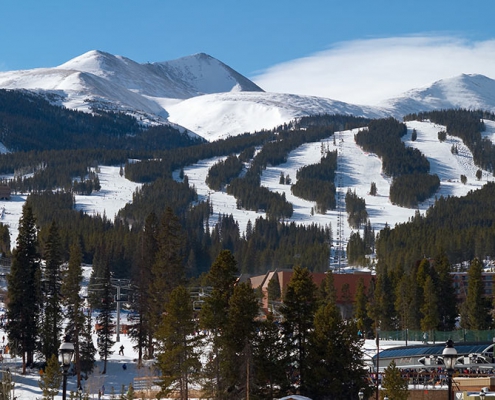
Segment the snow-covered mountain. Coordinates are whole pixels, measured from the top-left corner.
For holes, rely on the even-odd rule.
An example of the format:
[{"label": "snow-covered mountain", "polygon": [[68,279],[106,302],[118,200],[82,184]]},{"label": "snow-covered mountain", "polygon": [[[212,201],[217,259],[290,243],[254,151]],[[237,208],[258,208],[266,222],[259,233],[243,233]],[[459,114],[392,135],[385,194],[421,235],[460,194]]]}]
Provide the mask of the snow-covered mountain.
[{"label": "snow-covered mountain", "polygon": [[87,111],[92,106],[151,116],[151,119],[164,122],[168,115],[165,106],[193,97],[212,93],[253,91],[262,92],[260,88],[248,79],[214,58],[202,53],[166,62],[139,64],[127,58],[99,51],[90,51],[55,68],[43,68],[28,70],[0,72],[0,88],[13,89],[26,89],[51,94],[50,99],[56,94],[60,104],[67,107]]},{"label": "snow-covered mountain", "polygon": [[420,111],[429,111],[437,109],[445,109],[460,108],[473,110],[480,109],[495,112],[495,80],[489,78],[483,75],[475,74],[463,74],[458,76],[438,81],[429,86],[410,90],[400,96],[384,101],[381,105],[386,108],[390,109],[393,114],[397,116],[401,116]]},{"label": "snow-covered mountain", "polygon": [[326,113],[340,113],[373,118],[391,116],[398,118],[410,113],[435,109],[456,108],[495,110],[495,81],[482,75],[464,75],[435,82],[431,86],[411,90],[398,97],[386,100],[377,107],[350,104],[321,97],[266,92],[254,83],[217,59],[203,53],[189,56],[170,61],[140,64],[128,58],[99,51],[90,51],[57,67],[17,71],[0,72],[0,88],[31,90],[47,94],[49,99],[67,107],[87,111],[92,107],[122,111],[133,114],[150,123],[175,123],[209,140],[264,129],[269,129],[302,116]]}]

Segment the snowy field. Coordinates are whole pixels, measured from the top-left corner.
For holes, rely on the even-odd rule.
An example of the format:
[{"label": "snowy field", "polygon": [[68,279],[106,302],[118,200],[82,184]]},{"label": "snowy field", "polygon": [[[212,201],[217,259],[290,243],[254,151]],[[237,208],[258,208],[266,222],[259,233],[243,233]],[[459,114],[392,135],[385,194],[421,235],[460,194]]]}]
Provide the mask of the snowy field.
[{"label": "snowy field", "polygon": [[[281,185],[279,181],[281,172],[288,174],[295,184],[297,170],[303,166],[320,162],[321,156],[321,142],[304,144],[290,153],[287,163],[274,167],[269,167],[262,173],[261,184],[273,191],[284,193],[288,201],[293,204],[294,214],[289,220],[301,224],[331,225],[334,235],[334,248],[345,248],[352,229],[348,226],[344,198],[348,189],[355,191],[358,196],[365,199],[367,211],[373,228],[378,232],[387,224],[392,227],[413,217],[417,211],[424,213],[434,202],[435,198],[430,198],[415,209],[403,208],[391,203],[388,196],[392,180],[381,173],[381,161],[375,154],[364,152],[354,141],[354,135],[356,130],[335,133],[335,144],[332,137],[322,141],[330,151],[338,150],[338,169],[335,181],[342,200],[337,204],[337,209],[328,211],[325,215],[317,214],[311,215],[311,209],[315,204],[292,195],[289,185]],[[487,181],[494,179],[492,175],[485,171],[480,182],[475,175],[478,168],[474,165],[470,151],[458,138],[450,136],[441,144],[438,139],[438,132],[446,128],[429,122],[407,122],[408,132],[403,139],[407,146],[419,149],[430,161],[430,173],[439,175],[441,185],[435,196],[462,196],[473,190],[481,188]],[[236,209],[236,199],[225,192],[212,192],[205,183],[205,178],[210,167],[221,158],[206,159],[184,169],[190,184],[195,186],[200,199],[210,198],[215,213],[210,220],[210,226],[214,226],[218,220],[219,214],[231,214],[238,221],[241,232],[245,230],[248,220],[252,221],[261,216],[266,217],[265,213]],[[488,130],[483,134],[495,140],[495,122],[485,121]],[[376,183],[378,195],[373,196],[368,193],[372,182]],[[417,141],[410,141],[413,128],[417,131]],[[458,149],[458,155],[453,155],[450,149],[454,143]],[[460,182],[460,175],[465,175],[468,181],[465,185]],[[339,226],[341,234],[339,240],[337,232]],[[341,218],[343,223],[339,224]]]},{"label": "snowy field", "polygon": [[[128,203],[132,201],[133,193],[142,185],[130,181],[120,176],[120,166],[101,166],[98,175],[100,182],[101,190],[89,196],[76,195],[76,210],[82,210],[91,216],[100,215],[105,215],[112,222],[117,213],[121,209]],[[9,226],[11,237],[11,246],[15,248],[15,243],[18,233],[19,220],[22,214],[22,208],[26,199],[27,195],[12,195],[11,200],[0,200],[0,222]]]},{"label": "snowy field", "polygon": [[[337,190],[342,195],[336,210],[329,210],[325,215],[317,214],[311,215],[311,209],[315,204],[292,195],[289,185],[280,185],[279,180],[281,172],[288,174],[295,184],[297,170],[303,166],[320,162],[321,156],[321,142],[304,144],[289,154],[287,163],[274,167],[269,167],[263,172],[261,184],[273,191],[284,193],[288,201],[293,204],[294,212],[290,220],[300,224],[315,224],[326,225],[331,224],[334,235],[334,248],[340,247],[345,248],[352,229],[348,226],[344,200],[345,194],[348,189],[355,191],[358,196],[364,198],[371,223],[376,233],[387,224],[392,227],[399,223],[405,222],[414,215],[417,210],[423,213],[434,203],[434,198],[429,199],[415,209],[399,207],[391,203],[388,196],[392,180],[381,173],[381,161],[375,154],[365,152],[353,142],[356,130],[339,132],[335,134],[335,144],[332,136],[322,143],[331,151],[338,150],[338,169],[336,179]],[[429,160],[432,174],[437,174],[441,181],[441,186],[435,196],[464,196],[471,190],[480,189],[488,180],[495,180],[490,173],[484,171],[480,182],[475,177],[477,169],[473,162],[471,153],[458,138],[448,136],[446,141],[440,143],[437,136],[439,131],[446,128],[432,123],[412,121],[407,123],[408,133],[403,139],[406,145],[419,149]],[[101,190],[89,196],[76,196],[76,209],[85,211],[88,215],[104,215],[112,221],[119,210],[132,200],[132,195],[141,185],[130,181],[119,175],[119,166],[101,166],[99,174]],[[214,214],[210,219],[210,226],[214,226],[221,214],[233,215],[238,222],[241,232],[245,230],[248,220],[254,223],[255,219],[261,216],[266,217],[265,213],[236,209],[236,199],[224,191],[220,192],[211,191],[204,181],[210,167],[221,158],[214,158],[201,161],[184,169],[190,184],[195,186],[201,201],[209,197],[213,205]],[[0,200],[0,222],[8,225],[11,232],[11,242],[14,247],[18,231],[18,225],[26,195],[13,195],[10,201]],[[484,135],[495,142],[495,121],[485,121],[487,129]],[[377,196],[368,195],[372,181],[375,182],[378,192]],[[413,128],[417,130],[417,141],[410,141]],[[458,149],[458,155],[453,155],[450,149],[454,143]],[[465,185],[460,182],[460,175],[465,175],[468,181]],[[337,226],[341,231],[341,243],[337,237]],[[178,171],[174,175],[178,180]],[[339,224],[341,218],[343,223]]]}]

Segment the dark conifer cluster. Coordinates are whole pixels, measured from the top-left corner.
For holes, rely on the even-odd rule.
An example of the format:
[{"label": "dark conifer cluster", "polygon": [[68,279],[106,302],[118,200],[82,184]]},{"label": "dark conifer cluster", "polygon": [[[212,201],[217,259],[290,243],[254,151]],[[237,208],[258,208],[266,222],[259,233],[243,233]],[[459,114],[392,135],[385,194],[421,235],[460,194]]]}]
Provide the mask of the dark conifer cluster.
[{"label": "dark conifer cluster", "polygon": [[404,117],[404,121],[417,120],[423,120],[427,119],[438,124],[446,126],[447,130],[446,134],[456,136],[462,139],[463,143],[469,148],[473,155],[473,159],[476,165],[483,169],[494,172],[495,164],[495,147],[489,138],[483,138],[481,134],[485,129],[482,119],[495,120],[495,114],[479,110],[451,109],[453,110],[444,110],[425,112],[415,114],[411,114]]},{"label": "dark conifer cluster", "polygon": [[228,157],[223,161],[220,161],[215,164],[209,169],[205,182],[212,190],[219,191],[233,179],[237,177],[241,172],[243,168],[243,164],[239,157],[232,155]]},{"label": "dark conifer cluster", "polygon": [[325,156],[321,159],[320,163],[305,166],[299,169],[296,174],[297,182],[291,188],[292,193],[296,196],[303,198],[307,200],[316,202],[316,211],[324,215],[329,209],[332,210],[336,208],[336,197],[335,199],[336,190],[334,181],[335,179],[335,172],[337,168],[337,151],[333,152],[327,152]]},{"label": "dark conifer cluster", "polygon": [[360,228],[362,224],[364,224],[368,218],[368,214],[366,210],[366,204],[364,199],[359,197],[356,193],[348,189],[345,197],[346,211],[348,215],[348,221],[350,226],[356,229]]},{"label": "dark conifer cluster", "polygon": [[97,149],[120,149],[151,150],[171,148],[187,145],[194,141],[188,135],[168,126],[145,128],[135,118],[122,113],[94,111],[90,113],[79,112],[52,105],[42,97],[25,91],[5,90],[1,89],[0,94],[0,125],[2,129],[0,135],[0,141],[12,152],[38,150]]},{"label": "dark conifer cluster", "polygon": [[430,168],[428,159],[418,150],[405,146],[401,139],[407,132],[407,126],[392,118],[371,121],[367,129],[359,131],[355,136],[356,143],[365,150],[375,153],[381,158],[383,172],[394,179],[390,192],[390,200],[394,203],[406,207],[413,207],[433,194],[438,188],[440,183],[438,178],[428,174]]}]

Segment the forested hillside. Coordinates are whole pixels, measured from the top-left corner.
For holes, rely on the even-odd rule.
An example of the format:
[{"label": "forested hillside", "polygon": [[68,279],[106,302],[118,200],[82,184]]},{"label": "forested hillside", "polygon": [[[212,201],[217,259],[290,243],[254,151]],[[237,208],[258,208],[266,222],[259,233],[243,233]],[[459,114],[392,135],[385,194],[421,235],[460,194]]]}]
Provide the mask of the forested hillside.
[{"label": "forested hillside", "polygon": [[382,159],[383,172],[394,179],[393,183],[390,189],[390,201],[405,207],[414,207],[420,202],[433,195],[440,185],[439,178],[428,174],[430,168],[428,160],[419,150],[405,146],[401,139],[407,132],[406,125],[393,119],[373,120],[365,130],[358,132],[355,136],[356,143],[365,150],[376,154]]}]

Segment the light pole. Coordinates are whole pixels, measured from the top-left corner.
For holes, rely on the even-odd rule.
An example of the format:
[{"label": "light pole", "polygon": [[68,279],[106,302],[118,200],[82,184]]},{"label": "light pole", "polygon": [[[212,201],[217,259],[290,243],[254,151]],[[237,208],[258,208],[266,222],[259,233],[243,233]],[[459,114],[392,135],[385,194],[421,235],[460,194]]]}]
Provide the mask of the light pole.
[{"label": "light pole", "polygon": [[454,342],[450,339],[446,342],[446,346],[442,353],[444,363],[447,373],[448,395],[448,400],[453,400],[452,393],[452,376],[456,362],[457,355],[457,351],[454,347]]},{"label": "light pole", "polygon": [[63,377],[63,389],[62,400],[66,400],[66,396],[67,378],[68,372],[74,352],[74,346],[66,337],[65,342],[61,344],[59,351],[62,359]]}]

